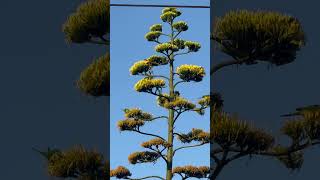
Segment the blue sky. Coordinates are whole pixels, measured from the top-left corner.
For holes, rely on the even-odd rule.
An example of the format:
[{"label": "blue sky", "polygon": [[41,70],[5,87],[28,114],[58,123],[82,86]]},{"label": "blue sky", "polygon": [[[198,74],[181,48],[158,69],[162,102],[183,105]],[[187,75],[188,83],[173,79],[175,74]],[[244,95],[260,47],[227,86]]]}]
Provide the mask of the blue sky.
[{"label": "blue sky", "polygon": [[[129,164],[127,158],[132,152],[145,150],[139,144],[152,138],[138,134],[129,132],[121,132],[116,128],[117,121],[124,118],[122,109],[127,108],[138,107],[145,111],[149,112],[156,116],[161,115],[167,115],[167,111],[157,106],[155,97],[151,95],[134,91],[133,86],[142,77],[130,76],[129,69],[134,62],[148,57],[155,54],[154,48],[155,44],[145,40],[144,36],[148,31],[150,26],[158,23],[162,23],[160,16],[162,8],[139,8],[111,7],[111,45],[110,49],[111,59],[111,88],[110,111],[110,134],[111,142],[110,146],[111,168],[115,168],[119,165],[125,166],[129,168],[133,174],[133,177],[142,177],[150,175],[156,175],[165,176],[165,164],[160,160],[155,164],[139,164],[134,166]],[[181,9],[183,13],[177,20],[183,20],[187,22],[189,26],[189,30],[180,36],[183,39],[201,42],[202,47],[199,52],[188,55],[181,56],[176,59],[176,67],[182,64],[195,64],[205,67],[207,75],[201,83],[193,83],[181,84],[178,89],[183,96],[194,102],[196,102],[202,95],[209,94],[210,84],[209,70],[210,60],[209,34],[210,14],[209,9]],[[209,154],[209,145],[198,148],[183,150],[178,153],[175,158],[174,166],[180,166],[189,164],[198,166],[203,165],[209,166],[210,161]],[[202,128],[209,132],[209,112],[204,116],[200,116],[195,113],[185,113],[179,119],[176,125],[178,132],[185,133],[189,132],[192,128]],[[143,131],[159,134],[166,137],[167,125],[165,120],[159,120],[143,126]],[[208,5],[209,1],[181,1],[176,0],[173,4],[189,4]],[[155,67],[154,72],[162,75],[168,71],[167,67]],[[135,1],[135,3],[146,3],[151,4],[158,1]],[[168,26],[164,25],[164,31],[168,30]],[[132,3],[129,1],[121,1],[121,3]],[[111,3],[120,3],[119,1],[111,1]]]}]

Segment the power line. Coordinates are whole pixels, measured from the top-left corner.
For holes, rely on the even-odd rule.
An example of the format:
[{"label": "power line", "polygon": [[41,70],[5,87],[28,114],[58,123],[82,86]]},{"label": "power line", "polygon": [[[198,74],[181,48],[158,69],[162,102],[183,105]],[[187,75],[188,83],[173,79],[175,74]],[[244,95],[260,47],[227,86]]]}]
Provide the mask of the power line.
[{"label": "power line", "polygon": [[169,7],[184,8],[210,8],[210,6],[194,6],[188,5],[190,6],[186,5],[154,5],[138,4],[110,4],[110,6],[121,7]]}]

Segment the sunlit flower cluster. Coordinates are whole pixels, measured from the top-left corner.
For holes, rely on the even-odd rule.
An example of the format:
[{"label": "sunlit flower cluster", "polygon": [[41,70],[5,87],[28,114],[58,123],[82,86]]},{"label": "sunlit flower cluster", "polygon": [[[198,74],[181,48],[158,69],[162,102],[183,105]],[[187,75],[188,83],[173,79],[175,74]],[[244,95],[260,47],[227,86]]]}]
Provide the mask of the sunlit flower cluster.
[{"label": "sunlit flower cluster", "polygon": [[141,109],[137,108],[132,108],[130,109],[124,109],[126,119],[127,118],[131,118],[135,120],[139,120],[148,121],[152,119],[153,118],[152,115],[146,112],[143,112]]},{"label": "sunlit flower cluster", "polygon": [[127,119],[123,120],[118,121],[117,125],[120,131],[130,131],[137,130],[137,129],[145,124],[145,121],[141,120]]},{"label": "sunlit flower cluster", "polygon": [[177,138],[183,143],[189,143],[193,141],[197,141],[206,143],[210,142],[210,133],[206,132],[201,129],[199,129],[193,128],[192,131],[186,134],[182,134]]},{"label": "sunlit flower cluster", "polygon": [[156,139],[152,139],[146,142],[143,142],[141,145],[142,147],[147,148],[152,148],[154,146],[158,147],[160,146],[165,147],[169,147],[170,145],[169,143],[164,140],[159,138],[154,138]]},{"label": "sunlit flower cluster", "polygon": [[174,45],[178,46],[179,49],[184,49],[185,47],[185,41],[181,39],[177,38],[174,40]]},{"label": "sunlit flower cluster", "polygon": [[187,31],[188,30],[188,26],[186,22],[182,21],[177,21],[179,22],[176,22],[172,24],[173,28],[177,30],[178,32]]},{"label": "sunlit flower cluster", "polygon": [[163,56],[153,55],[146,59],[149,63],[151,66],[165,65],[168,64],[168,60],[167,58]]},{"label": "sunlit flower cluster", "polygon": [[190,65],[184,64],[186,65],[182,65],[177,68],[177,72],[179,76],[182,80],[189,81],[193,81],[198,82],[202,80],[205,75],[205,71],[203,67],[195,65]]},{"label": "sunlit flower cluster", "polygon": [[146,151],[142,151],[144,152],[136,152],[129,155],[128,159],[131,164],[143,163],[154,162],[161,156],[158,153],[154,152]]},{"label": "sunlit flower cluster", "polygon": [[145,36],[145,38],[149,41],[154,41],[159,40],[157,39],[161,36],[162,32],[160,31],[152,31],[148,32]]},{"label": "sunlit flower cluster", "polygon": [[191,41],[185,41],[185,45],[188,49],[190,52],[197,52],[201,47],[200,43]]},{"label": "sunlit flower cluster", "polygon": [[155,89],[160,89],[165,87],[165,81],[162,79],[142,78],[144,79],[139,80],[135,85],[134,87],[136,91],[141,92],[150,92],[153,90],[151,89],[157,88]]},{"label": "sunlit flower cluster", "polygon": [[162,32],[162,25],[160,24],[155,24],[150,27],[150,31],[155,31]]},{"label": "sunlit flower cluster", "polygon": [[188,177],[201,178],[207,178],[210,173],[210,168],[206,166],[194,167],[196,166],[185,166],[181,167],[176,167],[173,169],[173,173],[178,174],[179,174],[183,177],[190,178]]},{"label": "sunlit flower cluster", "polygon": [[172,51],[173,52],[179,51],[179,47],[176,45],[169,43],[161,43],[163,44],[158,44],[155,48],[156,51],[161,53],[166,52]]},{"label": "sunlit flower cluster", "polygon": [[163,22],[169,22],[169,24],[172,20],[181,15],[181,12],[175,8],[164,8],[162,11],[162,15],[159,17],[161,18]]},{"label": "sunlit flower cluster", "polygon": [[130,171],[126,168],[122,166],[118,166],[116,169],[112,170],[110,170],[110,177],[115,177],[119,179],[120,179],[126,178],[132,175]]}]

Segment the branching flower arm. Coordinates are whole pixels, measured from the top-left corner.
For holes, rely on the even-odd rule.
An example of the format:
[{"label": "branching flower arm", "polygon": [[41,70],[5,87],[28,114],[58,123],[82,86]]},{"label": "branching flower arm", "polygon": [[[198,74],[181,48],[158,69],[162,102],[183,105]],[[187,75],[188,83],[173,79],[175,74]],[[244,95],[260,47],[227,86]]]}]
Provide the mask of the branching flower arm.
[{"label": "branching flower arm", "polygon": [[158,135],[153,134],[149,133],[147,133],[143,132],[138,129],[136,130],[131,130],[140,134],[141,134],[149,136],[151,136],[159,138],[163,140],[166,140],[164,138]]},{"label": "branching flower arm", "polygon": [[179,81],[174,84],[174,88],[176,88],[177,85],[181,83],[188,82],[184,80],[180,80],[182,81]]},{"label": "branching flower arm", "polygon": [[143,74],[143,76],[153,78],[158,78],[156,77],[167,79],[165,80],[169,80],[169,78],[163,75],[155,75]]},{"label": "branching flower arm", "polygon": [[174,57],[187,54],[191,53],[193,51],[186,51],[188,52],[179,53],[175,54]]},{"label": "branching flower arm", "polygon": [[174,154],[178,151],[182,149],[190,148],[202,146],[206,144],[208,144],[208,142],[202,142],[202,143],[194,145],[184,146],[178,148],[174,150]]},{"label": "branching flower arm", "polygon": [[138,178],[131,178],[127,177],[123,179],[134,180],[138,180],[151,179],[155,178],[163,180],[165,180],[165,179],[159,176],[146,176],[148,177]]},{"label": "branching flower arm", "polygon": [[109,42],[107,41],[100,41],[91,39],[87,41],[89,42],[88,43],[96,44],[101,45],[109,45]]},{"label": "branching flower arm", "polygon": [[238,65],[242,64],[246,62],[246,59],[241,60],[231,59],[229,60],[227,60],[222,62],[218,64],[213,66],[211,69],[210,74],[212,75],[218,71],[219,70],[225,67],[233,65]]}]

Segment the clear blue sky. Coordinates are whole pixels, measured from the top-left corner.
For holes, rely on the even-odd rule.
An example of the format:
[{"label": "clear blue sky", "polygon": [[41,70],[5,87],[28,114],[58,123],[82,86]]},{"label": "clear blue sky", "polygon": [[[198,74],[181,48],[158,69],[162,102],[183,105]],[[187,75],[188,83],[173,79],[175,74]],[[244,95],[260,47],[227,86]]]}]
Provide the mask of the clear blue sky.
[{"label": "clear blue sky", "polygon": [[[165,176],[165,164],[160,160],[155,164],[150,163],[146,164],[129,165],[127,158],[130,153],[137,151],[143,151],[144,149],[140,147],[141,143],[152,138],[138,134],[129,132],[121,132],[116,128],[117,121],[124,118],[122,109],[134,107],[138,107],[157,116],[160,115],[167,115],[166,111],[156,105],[155,97],[151,95],[134,91],[133,86],[141,77],[130,76],[129,69],[134,62],[148,57],[155,54],[154,49],[155,44],[145,40],[144,36],[148,31],[151,24],[162,23],[160,16],[162,8],[137,8],[111,7],[111,14],[111,84],[110,115],[110,131],[111,145],[110,143],[111,168],[115,168],[119,165],[125,166],[129,168],[133,174],[133,177],[143,177],[149,175],[156,175]],[[180,36],[181,38],[200,42],[202,47],[199,52],[188,55],[181,56],[176,59],[176,66],[183,64],[195,64],[205,67],[208,74],[201,83],[189,83],[178,86],[178,89],[183,96],[195,102],[203,95],[209,94],[210,88],[209,66],[210,64],[210,44],[209,40],[210,24],[210,9],[181,9],[183,13],[178,20],[185,20],[189,25],[189,30]],[[198,166],[203,165],[209,166],[210,161],[209,154],[209,145],[198,148],[183,150],[178,153],[175,159],[174,166],[180,166],[189,164]],[[177,132],[187,133],[193,128],[202,128],[209,132],[209,112],[204,116],[200,116],[195,113],[187,113],[181,116],[176,125]],[[159,133],[166,138],[167,124],[163,119],[152,123],[148,124],[143,127],[143,131],[154,133]],[[173,4],[190,4],[209,5],[209,1],[189,1],[175,0]],[[168,70],[161,67],[155,69],[154,73],[164,74]],[[135,1],[135,3],[156,3],[162,1]],[[133,2],[127,1],[112,1],[113,3],[126,2]],[[164,25],[164,30],[168,27]]]}]

